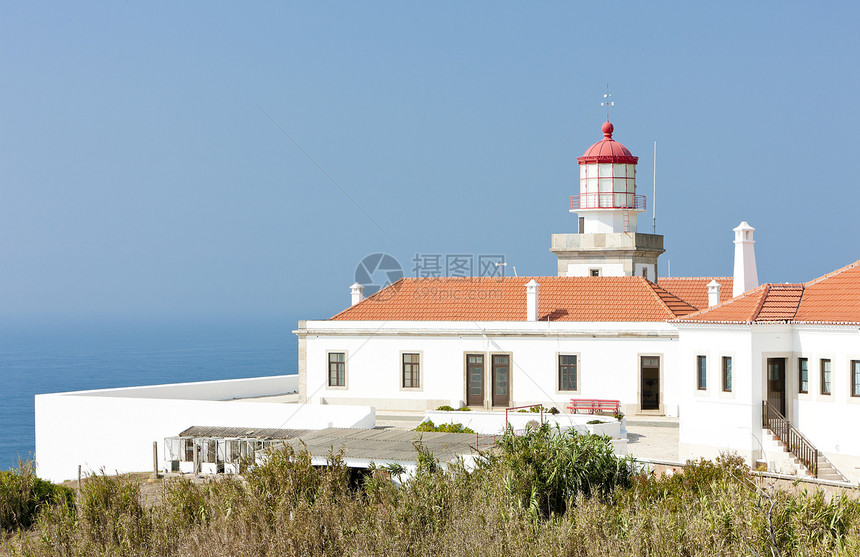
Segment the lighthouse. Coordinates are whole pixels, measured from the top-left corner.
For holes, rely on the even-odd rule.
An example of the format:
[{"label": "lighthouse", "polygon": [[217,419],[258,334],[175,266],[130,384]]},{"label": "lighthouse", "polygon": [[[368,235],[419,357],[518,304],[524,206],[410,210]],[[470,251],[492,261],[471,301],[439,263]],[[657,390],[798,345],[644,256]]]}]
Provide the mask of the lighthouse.
[{"label": "lighthouse", "polygon": [[601,128],[603,139],[593,144],[577,159],[579,164],[579,193],[570,197],[569,211],[578,215],[576,234],[553,234],[551,252],[558,256],[558,276],[642,276],[653,282],[657,281],[659,255],[663,253],[663,236],[637,233],[637,216],[646,210],[646,198],[636,193],[636,170],[638,159],[621,143],[613,139],[614,127],[607,118]]}]

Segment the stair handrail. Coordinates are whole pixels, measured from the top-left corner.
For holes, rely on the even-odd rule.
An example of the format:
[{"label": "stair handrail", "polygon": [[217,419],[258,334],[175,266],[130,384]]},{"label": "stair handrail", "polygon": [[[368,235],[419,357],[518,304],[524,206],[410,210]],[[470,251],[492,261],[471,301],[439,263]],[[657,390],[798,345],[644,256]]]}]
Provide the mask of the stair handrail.
[{"label": "stair handrail", "polygon": [[819,465],[818,461],[819,451],[800,431],[796,429],[784,415],[766,401],[763,401],[763,427],[770,429],[780,442],[812,473],[813,477],[818,477]]}]

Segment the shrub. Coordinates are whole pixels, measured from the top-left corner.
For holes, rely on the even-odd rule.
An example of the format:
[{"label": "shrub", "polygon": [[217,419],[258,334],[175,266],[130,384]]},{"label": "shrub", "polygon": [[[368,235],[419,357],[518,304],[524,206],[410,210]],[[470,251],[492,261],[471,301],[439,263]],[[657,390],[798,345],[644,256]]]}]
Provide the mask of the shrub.
[{"label": "shrub", "polygon": [[577,434],[575,430],[561,431],[557,428],[553,429],[546,423],[537,427],[527,428],[524,435],[517,435],[509,428],[499,443],[500,454],[488,456],[488,465],[500,467],[503,471],[506,490],[516,504],[525,509],[534,517],[544,517],[565,512],[577,496],[609,495],[619,487],[628,487],[631,482],[631,466],[629,460],[616,457],[613,452],[611,443],[607,437]]},{"label": "shrub", "polygon": [[147,539],[152,532],[152,524],[149,514],[141,503],[140,484],[129,476],[109,476],[103,471],[86,479],[82,486],[78,508],[78,529],[97,547],[105,549],[112,548],[134,548],[145,544]]},{"label": "shrub", "polygon": [[74,503],[74,493],[72,489],[52,483],[37,477],[32,462],[21,461],[17,470],[0,471],[0,531],[9,531],[29,528],[34,522],[42,509],[52,504],[60,504],[72,507]]},{"label": "shrub", "polygon": [[454,408],[448,405],[442,405],[435,409],[438,411],[454,411]]},{"label": "shrub", "polygon": [[546,414],[550,414],[555,415],[560,413],[556,407],[549,408],[537,405],[526,408],[520,409],[516,412],[523,413],[540,413],[541,411]]},{"label": "shrub", "polygon": [[[269,454],[265,462],[250,469],[243,478],[208,479],[204,482],[168,479],[160,488],[161,498],[152,509],[140,509],[138,478],[96,476],[85,481],[77,510],[64,503],[47,504],[38,515],[34,530],[0,540],[0,554],[28,555],[520,555],[860,555],[860,503],[855,494],[776,490],[751,472],[736,455],[689,462],[684,471],[671,476],[638,475],[631,479],[626,461],[613,456],[606,437],[576,435],[545,426],[527,427],[524,437],[506,433],[498,449],[479,458],[476,468],[467,470],[463,462],[440,462],[419,442],[415,443],[415,470],[408,474],[396,464],[372,470],[359,484],[338,453],[329,454],[329,466],[315,466],[306,450],[286,448]],[[388,478],[407,475],[397,487]]]},{"label": "shrub", "polygon": [[474,434],[476,432],[460,423],[446,423],[435,425],[432,421],[428,420],[418,425],[413,431],[430,432],[466,433]]}]

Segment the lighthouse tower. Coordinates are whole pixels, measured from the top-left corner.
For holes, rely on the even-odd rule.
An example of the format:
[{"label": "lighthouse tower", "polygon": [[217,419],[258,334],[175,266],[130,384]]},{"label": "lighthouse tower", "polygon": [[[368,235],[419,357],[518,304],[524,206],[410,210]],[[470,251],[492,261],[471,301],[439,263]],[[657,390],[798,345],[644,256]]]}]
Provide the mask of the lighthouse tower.
[{"label": "lighthouse tower", "polygon": [[613,139],[614,125],[607,120],[602,126],[603,139],[589,147],[578,160],[580,169],[579,194],[570,198],[570,212],[578,214],[578,234],[553,234],[551,251],[558,257],[558,276],[642,276],[656,283],[658,274],[657,259],[664,252],[662,235],[636,233],[637,216],[646,210],[646,198],[636,194],[636,166],[639,160],[624,145]]}]

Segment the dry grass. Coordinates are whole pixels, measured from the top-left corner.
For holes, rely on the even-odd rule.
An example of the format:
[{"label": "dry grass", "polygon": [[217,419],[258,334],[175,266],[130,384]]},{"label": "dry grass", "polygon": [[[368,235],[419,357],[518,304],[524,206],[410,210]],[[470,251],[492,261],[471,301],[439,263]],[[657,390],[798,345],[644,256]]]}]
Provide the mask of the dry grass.
[{"label": "dry grass", "polygon": [[370,474],[359,483],[337,454],[326,468],[313,467],[308,454],[277,453],[242,480],[226,478],[208,484],[179,479],[164,482],[161,504],[146,508],[141,504],[139,480],[120,477],[95,476],[85,483],[75,506],[54,505],[40,514],[32,537],[20,532],[2,546],[6,552],[22,555],[490,555],[518,554],[587,556],[630,555],[860,555],[860,504],[855,496],[824,497],[822,493],[790,492],[757,488],[748,469],[735,458],[690,463],[684,474],[671,477],[629,476],[617,460],[607,461],[597,439],[563,439],[549,431],[536,431],[524,440],[510,440],[502,452],[471,473],[460,466],[442,467],[419,447],[419,473],[398,489],[381,470]]}]

